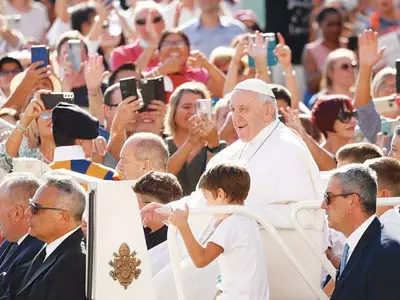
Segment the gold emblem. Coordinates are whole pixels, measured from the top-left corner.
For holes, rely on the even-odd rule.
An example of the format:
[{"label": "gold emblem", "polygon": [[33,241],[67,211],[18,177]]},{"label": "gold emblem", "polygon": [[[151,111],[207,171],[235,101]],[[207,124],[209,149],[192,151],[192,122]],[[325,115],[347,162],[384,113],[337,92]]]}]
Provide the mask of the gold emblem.
[{"label": "gold emblem", "polygon": [[141,273],[141,269],[137,268],[141,263],[141,261],[135,257],[137,253],[134,250],[131,254],[129,246],[125,243],[122,243],[119,249],[118,253],[113,252],[114,260],[109,261],[109,265],[115,269],[108,274],[116,281],[117,279],[121,285],[126,289],[132,283],[133,279],[137,280]]}]

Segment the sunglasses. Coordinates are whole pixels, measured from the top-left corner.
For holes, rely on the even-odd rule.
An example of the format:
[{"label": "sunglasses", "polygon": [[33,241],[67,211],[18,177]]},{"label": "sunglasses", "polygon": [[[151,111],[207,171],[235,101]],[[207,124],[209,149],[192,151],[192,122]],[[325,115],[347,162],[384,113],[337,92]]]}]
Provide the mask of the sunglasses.
[{"label": "sunglasses", "polygon": [[18,69],[14,69],[12,70],[4,70],[0,71],[0,75],[3,76],[12,75],[16,75],[20,73],[22,71]]},{"label": "sunglasses", "polygon": [[358,115],[357,111],[349,112],[344,111],[340,111],[338,116],[337,119],[341,121],[341,122],[346,124],[351,122],[352,117],[356,118],[357,120]]},{"label": "sunglasses", "polygon": [[68,210],[52,207],[48,207],[42,206],[33,202],[32,201],[30,198],[29,203],[29,208],[31,209],[32,215],[37,215],[40,209],[41,210],[47,210],[62,211],[66,211]]},{"label": "sunglasses", "polygon": [[326,192],[324,194],[324,200],[328,206],[329,205],[332,203],[332,199],[338,197],[342,197],[346,198],[351,195],[356,195],[360,198],[362,198],[359,194],[354,192],[352,193],[337,194],[333,194]]},{"label": "sunglasses", "polygon": [[344,71],[347,71],[351,69],[354,70],[356,67],[357,69],[357,66],[356,62],[351,62],[353,63],[344,63],[339,66],[339,70],[340,69]]},{"label": "sunglasses", "polygon": [[187,46],[185,42],[182,40],[174,42],[168,41],[166,41],[161,44],[161,48],[164,49],[169,49],[173,47],[179,48],[181,49]]},{"label": "sunglasses", "polygon": [[[146,23],[146,19],[138,19],[134,22],[138,25],[145,25]],[[159,22],[163,20],[164,19],[160,16],[158,16],[154,18],[152,22],[153,22],[153,24],[159,23]]]}]

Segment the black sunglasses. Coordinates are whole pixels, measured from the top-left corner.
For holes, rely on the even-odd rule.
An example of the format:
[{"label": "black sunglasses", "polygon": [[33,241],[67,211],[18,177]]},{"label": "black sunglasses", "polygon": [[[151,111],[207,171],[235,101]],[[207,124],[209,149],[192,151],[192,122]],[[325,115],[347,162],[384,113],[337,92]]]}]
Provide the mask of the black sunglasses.
[{"label": "black sunglasses", "polygon": [[49,210],[62,211],[66,211],[68,210],[57,208],[51,207],[47,207],[39,205],[35,203],[30,200],[29,202],[29,206],[33,215],[37,215],[40,209],[41,210]]},{"label": "black sunglasses", "polygon": [[[138,25],[145,25],[146,23],[146,19],[138,19],[134,22]],[[153,19],[153,24],[159,23],[159,22],[163,20],[164,19],[160,16],[158,16]]]},{"label": "black sunglasses", "polygon": [[357,111],[349,112],[344,111],[340,111],[338,116],[337,119],[341,121],[341,122],[346,124],[351,122],[351,118],[353,117],[357,119],[358,115]]},{"label": "black sunglasses", "polygon": [[329,205],[332,203],[332,199],[338,197],[342,197],[346,198],[351,195],[355,195],[354,194],[362,198],[359,194],[354,192],[350,193],[338,194],[333,194],[326,192],[324,194],[324,200],[328,206]]},{"label": "black sunglasses", "polygon": [[21,73],[19,72],[23,72],[22,71],[18,69],[15,69],[11,70],[4,70],[0,71],[0,75],[4,76],[11,75],[15,75]]}]

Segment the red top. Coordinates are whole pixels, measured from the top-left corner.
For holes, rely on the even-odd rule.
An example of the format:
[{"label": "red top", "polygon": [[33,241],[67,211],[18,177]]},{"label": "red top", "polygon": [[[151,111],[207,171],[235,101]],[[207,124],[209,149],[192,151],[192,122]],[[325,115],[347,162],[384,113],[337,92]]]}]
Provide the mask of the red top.
[{"label": "red top", "polygon": [[[139,43],[139,39],[137,39],[134,44],[126,45],[115,48],[111,54],[110,61],[111,59],[111,70],[113,71],[123,64],[130,63],[136,63],[137,60],[143,52],[143,48]],[[158,65],[159,63],[158,58],[152,58],[148,65],[148,70]]]}]

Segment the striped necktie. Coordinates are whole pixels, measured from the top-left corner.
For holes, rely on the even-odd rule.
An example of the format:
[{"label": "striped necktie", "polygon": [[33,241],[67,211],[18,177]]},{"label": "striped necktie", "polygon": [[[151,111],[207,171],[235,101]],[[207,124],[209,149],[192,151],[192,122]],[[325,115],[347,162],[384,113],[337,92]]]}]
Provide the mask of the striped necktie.
[{"label": "striped necktie", "polygon": [[340,265],[340,272],[339,277],[341,276],[347,263],[349,252],[350,249],[349,248],[348,244],[346,243],[344,247],[344,249]]}]

